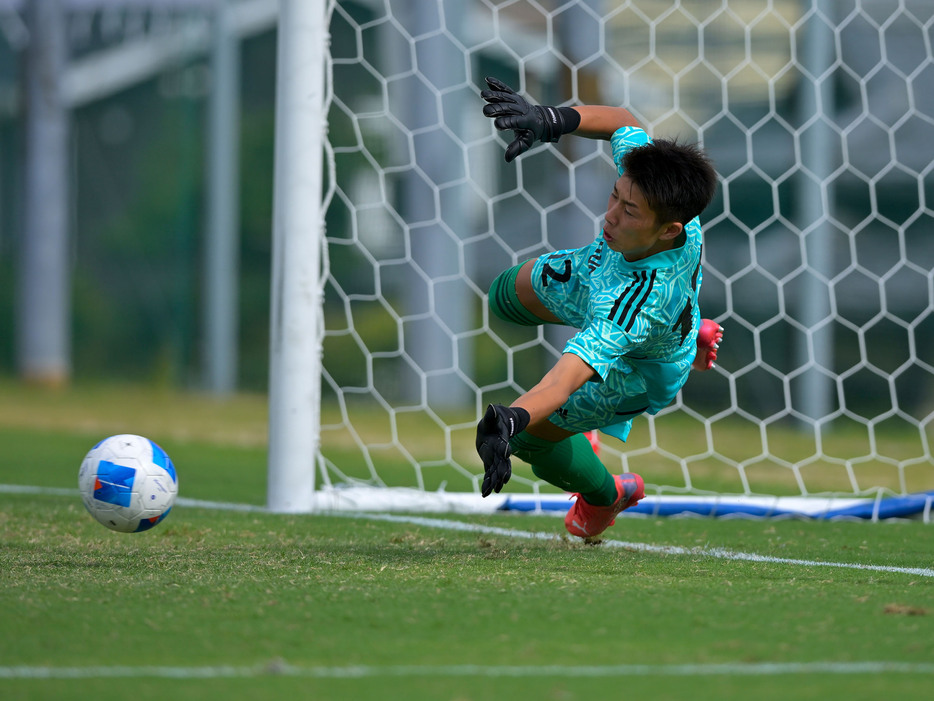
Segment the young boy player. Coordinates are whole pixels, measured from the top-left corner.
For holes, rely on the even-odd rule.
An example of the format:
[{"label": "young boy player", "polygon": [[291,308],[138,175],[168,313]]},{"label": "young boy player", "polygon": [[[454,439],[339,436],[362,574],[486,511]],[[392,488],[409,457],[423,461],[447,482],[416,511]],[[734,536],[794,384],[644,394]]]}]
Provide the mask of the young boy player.
[{"label": "young boy player", "polygon": [[723,330],[714,322],[701,319],[697,300],[701,284],[702,229],[697,218],[714,196],[717,176],[708,157],[697,145],[650,138],[627,109],[607,106],[556,107],[533,105],[499,80],[487,77],[483,112],[499,130],[515,132],[504,158],[509,163],[538,141],[555,142],[564,134],[609,140],[619,175],[611,190],[601,233],[589,246],[545,254],[503,272],[490,286],[490,310],[505,320],[522,325],[563,324],[579,329],[566,345],[561,357],[543,379],[509,406],[491,404],[478,425],[476,447],[484,465],[483,496],[500,491],[511,475],[511,455],[531,464],[534,475],[577,496],[564,521],[570,534],[591,539],[612,525],[617,514],[644,497],[643,479],[637,474],[612,475],[597,457],[585,433],[597,429],[626,441],[634,417],[644,412],[655,414],[673,401],[692,369],[705,370],[712,366]]}]

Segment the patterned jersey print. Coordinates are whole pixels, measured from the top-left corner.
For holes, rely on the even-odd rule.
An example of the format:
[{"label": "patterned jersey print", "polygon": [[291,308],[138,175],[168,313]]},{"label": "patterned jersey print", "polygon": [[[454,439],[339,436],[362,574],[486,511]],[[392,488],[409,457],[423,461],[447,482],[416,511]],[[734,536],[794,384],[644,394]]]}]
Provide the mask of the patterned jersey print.
[{"label": "patterned jersey print", "polygon": [[[558,413],[557,422],[570,430],[587,430],[604,425],[590,425],[597,420],[615,422],[626,421],[641,409],[654,413],[671,403],[686,380],[695,354],[700,315],[697,300],[702,280],[701,263],[702,231],[697,218],[685,225],[686,239],[682,246],[631,263],[622,254],[611,250],[600,235],[588,246],[545,254],[536,261],[532,281],[536,292],[547,308],[565,323],[580,330],[563,349],[580,357],[592,367],[601,381],[586,383]],[[619,174],[623,173],[622,158],[629,149],[649,142],[644,130],[625,126],[613,135],[611,143]],[[589,429],[575,428],[586,423]]]}]

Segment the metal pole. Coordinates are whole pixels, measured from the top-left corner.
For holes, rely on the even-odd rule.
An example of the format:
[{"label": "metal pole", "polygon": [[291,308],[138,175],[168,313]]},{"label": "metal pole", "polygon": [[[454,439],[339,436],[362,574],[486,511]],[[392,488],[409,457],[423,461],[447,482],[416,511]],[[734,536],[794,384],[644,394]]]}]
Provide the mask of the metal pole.
[{"label": "metal pole", "polygon": [[325,76],[328,46],[327,3],[323,0],[281,0],[279,21],[273,237],[269,432],[268,505],[273,512],[311,512],[314,506],[315,462],[320,442],[321,355],[323,338],[321,256],[324,236],[323,189],[323,149],[327,114]]},{"label": "metal pole", "polygon": [[[443,214],[426,194],[422,179],[414,169],[409,169],[404,186],[404,213],[419,244],[411,246],[413,262],[430,278],[427,286],[432,304],[431,315],[412,324],[412,335],[407,340],[406,348],[419,368],[427,374],[425,398],[433,408],[463,407],[471,402],[467,386],[456,377],[455,369],[471,376],[472,359],[469,344],[457,344],[452,335],[469,327],[470,300],[461,287],[445,280],[458,273],[458,255],[457,240],[469,215],[464,199],[459,193],[447,198]],[[461,92],[452,92],[445,97],[444,111],[430,130],[413,140],[413,162],[432,175],[437,186],[457,180],[461,155],[444,147],[441,138],[443,121],[454,134],[463,134],[462,122],[466,111]],[[432,11],[420,0],[408,0],[407,4],[397,6],[395,11],[413,36],[418,37],[436,30],[440,26],[442,5],[439,1]],[[430,80],[432,75],[457,76],[462,70],[459,65],[448,65],[451,57],[434,42],[424,40],[418,55],[418,69]],[[433,95],[419,88],[408,100],[407,123],[416,125],[427,115],[437,114],[437,104]],[[447,26],[459,27],[465,16],[463,3],[450,3],[443,6]],[[426,308],[422,285],[414,285],[408,289],[408,310],[413,314]]]},{"label": "metal pole", "polygon": [[[830,414],[833,385],[828,375],[833,355],[832,326],[827,325],[814,333],[815,327],[827,318],[831,311],[828,285],[818,277],[829,274],[833,253],[828,218],[828,209],[833,203],[834,191],[828,179],[832,170],[834,144],[827,136],[828,129],[818,129],[819,121],[801,137],[801,164],[814,179],[803,173],[799,175],[799,220],[802,231],[808,231],[804,245],[805,264],[808,269],[798,315],[807,332],[795,350],[798,367],[809,367],[799,379],[799,390],[796,404],[801,414],[810,419],[820,419]],[[800,107],[802,123],[818,115],[822,122],[832,123],[834,111],[832,77],[819,78],[832,65],[834,48],[833,35],[814,17],[810,18],[799,57],[803,69],[813,77],[813,82],[802,82]],[[805,12],[811,5],[829,19],[831,3],[824,0],[805,0]]]},{"label": "metal pole", "polygon": [[17,363],[20,376],[29,381],[54,385],[66,384],[70,375],[70,281],[68,235],[68,142],[69,136],[68,113],[62,97],[62,77],[65,66],[65,26],[63,10],[59,0],[32,0],[26,8],[30,40],[26,50],[25,199],[24,228],[20,251],[17,310]]},{"label": "metal pole", "polygon": [[223,0],[215,10],[212,52],[212,86],[209,107],[207,183],[208,190],[204,274],[204,351],[203,360],[206,386],[209,391],[219,395],[231,393],[236,389],[238,357],[238,306],[237,283],[238,270],[239,146],[239,40],[232,25],[232,9],[228,0]]}]

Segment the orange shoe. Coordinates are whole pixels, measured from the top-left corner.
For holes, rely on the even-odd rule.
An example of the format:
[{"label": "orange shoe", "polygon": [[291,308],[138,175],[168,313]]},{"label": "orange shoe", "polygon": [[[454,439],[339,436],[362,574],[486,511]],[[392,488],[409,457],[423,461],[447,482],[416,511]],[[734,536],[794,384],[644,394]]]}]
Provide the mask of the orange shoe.
[{"label": "orange shoe", "polygon": [[717,358],[717,352],[724,333],[723,327],[710,319],[703,319],[697,338],[696,355],[691,367],[698,372],[712,369]]},{"label": "orange shoe", "polygon": [[565,525],[568,532],[572,535],[584,538],[591,538],[600,534],[614,524],[616,516],[622,511],[638,503],[644,496],[644,483],[642,477],[632,472],[614,476],[617,489],[617,500],[609,506],[600,506],[592,505],[584,501],[580,494],[576,494],[577,499],[568,512],[565,519]]}]

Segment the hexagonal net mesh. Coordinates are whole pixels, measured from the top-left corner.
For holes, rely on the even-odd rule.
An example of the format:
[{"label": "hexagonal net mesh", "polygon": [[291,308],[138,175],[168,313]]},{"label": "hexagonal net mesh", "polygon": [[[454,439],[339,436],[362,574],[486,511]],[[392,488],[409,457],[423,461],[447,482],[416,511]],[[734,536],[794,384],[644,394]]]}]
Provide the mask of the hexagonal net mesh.
[{"label": "hexagonal net mesh", "polygon": [[[655,135],[700,142],[711,152],[721,180],[718,196],[701,218],[705,231],[702,315],[722,323],[726,333],[714,371],[694,374],[674,404],[657,416],[637,418],[627,444],[603,436],[599,454],[612,471],[638,471],[653,495],[905,495],[934,489],[931,443],[934,414],[934,180],[934,5],[924,0],[770,1],[441,0],[428,2],[337,2],[330,5],[326,211],[327,249],[320,486],[361,485],[476,494],[483,470],[473,448],[476,422],[487,402],[511,403],[558,359],[572,328],[514,328],[489,314],[485,298],[490,282],[501,270],[547,251],[586,245],[598,234],[615,173],[606,143],[566,136],[557,144],[539,145],[510,165],[502,160],[504,141],[481,114],[483,77],[493,74],[542,104],[623,104]],[[516,459],[510,495],[554,492]]]}]

